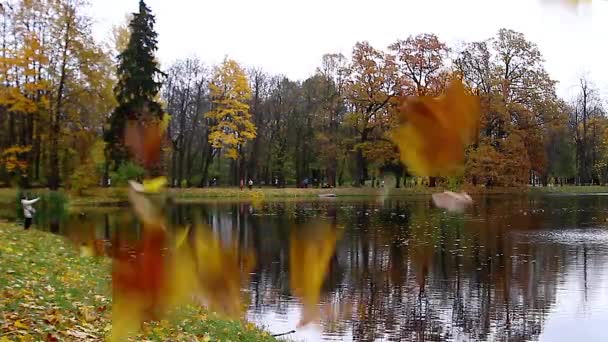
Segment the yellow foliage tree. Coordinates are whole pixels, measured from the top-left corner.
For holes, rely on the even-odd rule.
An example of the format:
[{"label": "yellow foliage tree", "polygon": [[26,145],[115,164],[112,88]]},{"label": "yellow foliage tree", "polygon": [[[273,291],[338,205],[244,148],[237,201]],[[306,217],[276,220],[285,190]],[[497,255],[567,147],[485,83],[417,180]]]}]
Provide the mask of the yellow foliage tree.
[{"label": "yellow foliage tree", "polygon": [[205,114],[210,124],[210,129],[208,139],[213,148],[222,149],[227,157],[236,160],[239,156],[240,151],[247,141],[256,138],[256,128],[253,122],[247,101],[251,98],[252,92],[245,73],[236,61],[229,59],[225,59],[222,64],[216,67],[213,79],[209,86],[213,103],[213,109]]},{"label": "yellow foliage tree", "polygon": [[31,150],[30,146],[25,147],[19,146],[13,146],[3,150],[0,155],[0,166],[4,167],[9,173],[19,172],[23,173],[27,172],[28,164],[23,158],[23,155],[27,153]]}]

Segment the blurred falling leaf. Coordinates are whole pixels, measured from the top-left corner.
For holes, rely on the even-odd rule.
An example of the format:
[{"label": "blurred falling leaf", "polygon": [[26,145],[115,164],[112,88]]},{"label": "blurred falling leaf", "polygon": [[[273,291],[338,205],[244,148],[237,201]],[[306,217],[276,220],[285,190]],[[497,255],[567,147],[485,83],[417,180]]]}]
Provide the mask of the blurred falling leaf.
[{"label": "blurred falling leaf", "polygon": [[240,289],[254,266],[255,258],[253,252],[239,250],[238,246],[230,244],[226,245],[213,236],[209,228],[201,225],[193,228],[177,229],[177,234],[173,238],[176,248],[165,245],[167,232],[160,230],[144,230],[143,242],[135,247],[135,251],[120,254],[114,262],[113,273],[114,294],[112,339],[117,342],[139,329],[142,322],[151,319],[160,319],[177,306],[195,301],[205,306],[210,310],[231,318],[242,318],[244,308]]},{"label": "blurred falling leaf", "polygon": [[88,245],[84,244],[80,246],[80,256],[83,257],[91,257],[95,255],[94,250],[90,245]]},{"label": "blurred falling leaf", "polygon": [[160,158],[161,146],[162,138],[164,134],[165,126],[164,121],[142,122],[130,120],[127,124],[125,130],[125,145],[129,147],[134,156],[143,163],[144,166],[149,167],[153,166],[159,162]]},{"label": "blurred falling leaf", "polygon": [[155,199],[142,192],[143,186],[139,183],[133,181],[129,181],[130,186],[128,194],[130,202],[135,213],[139,219],[145,223],[148,229],[164,229],[163,225],[164,221],[162,204]]},{"label": "blurred falling leaf", "polygon": [[205,227],[200,227],[194,231],[194,238],[192,246],[195,259],[195,270],[199,281],[196,296],[201,302],[211,310],[232,318],[240,318],[243,312],[240,289],[243,282],[243,276],[248,277],[254,265],[255,259],[253,252],[244,252],[239,256],[238,247],[233,245],[223,247],[221,243],[216,237],[215,239]]},{"label": "blurred falling leaf", "polygon": [[399,112],[402,123],[392,132],[391,137],[395,144],[399,147],[401,159],[412,173],[419,176],[448,176],[457,175],[463,173],[464,153],[465,146],[471,143],[477,136],[479,124],[480,107],[478,98],[469,94],[460,80],[454,79],[450,84],[444,96],[437,98],[425,96],[407,98],[402,102]]},{"label": "blurred falling leaf", "polygon": [[201,225],[187,231],[189,238],[179,244],[172,262],[169,278],[173,279],[169,295],[172,305],[178,305],[194,298],[209,309],[232,318],[241,318],[243,311],[240,289],[254,264],[255,257],[252,251],[238,252],[237,246],[230,245],[226,246],[213,236],[207,227]]},{"label": "blurred falling leaf", "polygon": [[570,6],[574,7],[585,4],[591,4],[593,0],[542,0],[543,3],[553,3]]},{"label": "blurred falling leaf", "polygon": [[151,230],[144,229],[141,239],[132,250],[128,248],[119,248],[118,252],[114,259],[112,268],[113,304],[112,320],[113,324],[112,341],[119,341],[138,328],[142,320],[157,318],[164,308],[163,308],[167,280],[166,275],[166,262],[161,252],[165,249],[166,233],[162,230],[155,229]]},{"label": "blurred falling leaf", "polygon": [[472,199],[468,194],[464,193],[456,193],[449,191],[445,191],[447,192],[433,194],[432,197],[434,203],[437,207],[448,210],[450,212],[462,212],[465,208],[473,203]]},{"label": "blurred falling leaf", "polygon": [[156,178],[147,180],[149,179],[144,180],[143,185],[144,191],[148,193],[157,193],[161,191],[167,184],[167,178],[163,176],[161,176]]},{"label": "blurred falling leaf", "polygon": [[325,224],[303,227],[296,227],[292,229],[290,248],[290,284],[294,295],[300,298],[303,304],[303,316],[298,326],[304,326],[316,319],[320,314],[318,305],[319,303],[321,287],[329,269],[329,263],[334,253],[338,236],[337,230],[335,225]]},{"label": "blurred falling leaf", "polygon": [[190,227],[188,226],[186,227],[176,227],[175,230],[175,247],[178,249],[185,243],[187,238],[190,231]]}]

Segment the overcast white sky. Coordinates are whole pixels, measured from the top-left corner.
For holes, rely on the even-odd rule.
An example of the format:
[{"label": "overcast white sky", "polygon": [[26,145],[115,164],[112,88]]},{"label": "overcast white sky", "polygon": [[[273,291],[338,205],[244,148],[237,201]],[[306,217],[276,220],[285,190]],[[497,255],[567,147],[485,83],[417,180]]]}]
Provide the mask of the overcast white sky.
[{"label": "overcast white sky", "polygon": [[[159,59],[164,66],[179,58],[196,55],[210,64],[220,62],[226,54],[246,66],[258,66],[271,73],[282,73],[293,79],[304,79],[314,72],[324,53],[339,52],[349,56],[355,41],[368,40],[375,48],[384,48],[397,39],[403,39],[412,34],[432,32],[453,47],[460,42],[486,39],[494,35],[502,27],[510,28],[524,33],[528,39],[538,44],[546,60],[546,67],[553,78],[559,81],[558,92],[563,97],[573,96],[579,75],[587,74],[600,89],[603,96],[608,96],[608,0],[593,0],[592,4],[576,8],[558,5],[558,0],[283,0],[146,0],[157,19],[157,31],[159,35]],[[125,14],[137,10],[138,0],[92,0],[95,35],[100,39],[109,39],[112,26],[124,22]]]}]

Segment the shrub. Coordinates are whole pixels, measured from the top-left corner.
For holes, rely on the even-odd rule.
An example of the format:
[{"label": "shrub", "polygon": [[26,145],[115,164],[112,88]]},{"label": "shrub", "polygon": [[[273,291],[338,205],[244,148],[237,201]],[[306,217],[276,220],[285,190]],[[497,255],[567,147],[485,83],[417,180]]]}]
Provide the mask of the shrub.
[{"label": "shrub", "polygon": [[112,172],[111,175],[112,185],[126,185],[130,179],[131,180],[141,178],[145,175],[145,170],[140,166],[134,163],[129,161],[129,162],[122,163],[116,172]]}]

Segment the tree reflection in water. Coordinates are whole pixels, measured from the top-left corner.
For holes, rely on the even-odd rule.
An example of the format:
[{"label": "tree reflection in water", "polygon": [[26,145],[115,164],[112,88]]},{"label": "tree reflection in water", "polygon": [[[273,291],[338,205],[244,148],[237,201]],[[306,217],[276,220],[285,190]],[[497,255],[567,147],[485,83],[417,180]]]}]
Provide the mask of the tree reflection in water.
[{"label": "tree reflection in water", "polygon": [[[475,204],[465,215],[451,215],[433,207],[426,196],[405,199],[389,198],[382,202],[350,201],[268,202],[253,208],[247,203],[177,205],[169,211],[170,226],[202,222],[211,227],[211,233],[225,246],[236,246],[241,251],[256,251],[251,280],[244,290],[249,293],[249,317],[271,327],[274,320],[286,320],[297,311],[300,319],[303,294],[293,282],[304,282],[308,272],[321,272],[322,286],[319,292],[318,316],[324,335],[359,340],[408,340],[419,341],[468,340],[506,340],[513,341],[536,340],[543,331],[548,314],[556,308],[556,295],[568,276],[577,280],[585,293],[580,297],[586,302],[589,288],[604,286],[588,276],[604,265],[608,251],[597,235],[607,234],[601,229],[590,229],[601,225],[607,216],[608,197],[575,197],[490,196],[475,199]],[[59,231],[78,240],[110,240],[118,234],[118,227],[131,220],[123,210],[87,212],[86,218],[71,216]],[[293,237],[300,241],[337,242],[329,257],[318,252],[320,266],[307,268],[310,260],[293,260]],[[546,238],[546,233],[568,232],[575,228],[582,232],[575,238],[563,233],[559,239]],[[120,232],[123,239],[138,240],[138,232],[134,230]],[[305,227],[320,227],[324,225],[335,228],[317,231]],[[296,255],[306,255],[301,247],[296,246]],[[250,266],[243,261],[243,271]]]}]

